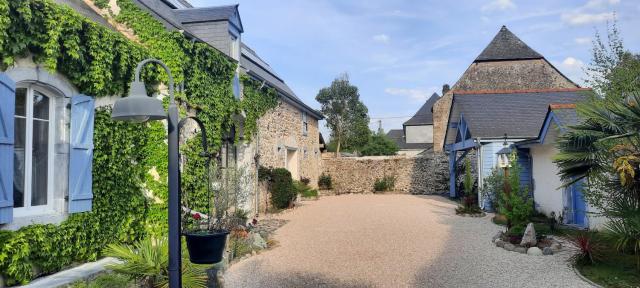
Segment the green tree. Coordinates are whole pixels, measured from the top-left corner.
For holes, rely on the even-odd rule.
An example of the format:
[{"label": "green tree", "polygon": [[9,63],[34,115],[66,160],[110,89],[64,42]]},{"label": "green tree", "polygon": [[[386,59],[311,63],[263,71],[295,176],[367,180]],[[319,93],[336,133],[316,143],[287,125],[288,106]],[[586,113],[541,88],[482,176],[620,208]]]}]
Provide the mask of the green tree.
[{"label": "green tree", "polygon": [[369,140],[363,147],[361,151],[362,155],[367,156],[376,156],[395,155],[399,149],[398,145],[392,140],[383,133],[379,132],[371,135]]},{"label": "green tree", "polygon": [[510,167],[506,176],[506,182],[498,198],[499,208],[499,212],[505,216],[508,222],[508,228],[516,227],[520,228],[524,226],[533,212],[533,201],[532,197],[529,197],[529,189],[521,185],[520,178],[522,168],[517,161],[517,153],[513,152],[510,157]]},{"label": "green tree", "polygon": [[583,103],[579,103],[577,109],[581,122],[559,138],[557,145],[560,151],[555,160],[566,186],[583,179],[587,180],[583,186],[583,193],[588,203],[598,208],[609,221],[608,228],[617,241],[618,248],[622,250],[630,249],[640,256],[640,77],[640,56],[625,50],[619,32],[615,25],[608,30],[608,43],[604,43],[597,34],[594,43],[594,54],[590,66],[589,83],[593,85],[596,95],[592,95]]},{"label": "green tree", "polygon": [[331,141],[336,143],[336,152],[339,157],[341,148],[349,148],[352,150],[357,150],[366,144],[371,133],[368,127],[369,122],[368,109],[360,100],[358,89],[356,86],[350,84],[347,73],[335,79],[329,87],[322,88],[317,95],[316,99],[321,105],[321,112],[325,115],[327,126],[331,131]]}]

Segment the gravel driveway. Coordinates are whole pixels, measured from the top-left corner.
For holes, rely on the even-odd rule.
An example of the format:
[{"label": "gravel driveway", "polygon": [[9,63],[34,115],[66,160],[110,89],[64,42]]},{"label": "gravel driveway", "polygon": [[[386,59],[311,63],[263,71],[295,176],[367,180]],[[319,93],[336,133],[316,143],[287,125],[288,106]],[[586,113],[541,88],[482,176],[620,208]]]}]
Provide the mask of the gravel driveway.
[{"label": "gravel driveway", "polygon": [[491,222],[489,216],[482,218],[469,218],[456,216],[454,212],[455,204],[443,198],[434,196],[388,195],[347,195],[324,197],[317,201],[304,202],[302,206],[277,216],[290,221],[276,232],[275,238],[279,243],[278,247],[242,261],[232,266],[225,275],[225,287],[448,287],[591,287],[577,276],[566,262],[567,255],[542,256],[536,257],[503,250],[492,245],[491,239],[501,228]]}]

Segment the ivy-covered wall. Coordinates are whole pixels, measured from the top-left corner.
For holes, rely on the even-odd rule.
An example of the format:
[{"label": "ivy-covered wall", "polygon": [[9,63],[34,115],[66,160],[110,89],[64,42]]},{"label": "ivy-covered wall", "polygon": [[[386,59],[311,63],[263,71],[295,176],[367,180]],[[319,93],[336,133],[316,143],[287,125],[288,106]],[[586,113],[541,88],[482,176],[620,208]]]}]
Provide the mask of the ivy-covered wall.
[{"label": "ivy-covered wall", "polygon": [[[149,57],[160,59],[170,67],[177,83],[183,82],[186,93],[178,95],[182,110],[195,112],[206,126],[211,150],[217,150],[221,144],[221,135],[233,125],[232,116],[243,108],[247,116],[245,134],[249,136],[255,133],[256,122],[275,101],[275,92],[268,88],[257,89],[255,84],[246,90],[250,96],[236,102],[232,92],[232,80],[238,64],[205,43],[194,42],[175,31],[167,31],[160,22],[128,0],[117,0],[120,11],[114,20],[132,29],[137,39],[133,41],[80,15],[68,7],[56,4],[51,0],[0,0],[0,71],[7,70],[18,58],[29,57],[49,70],[65,75],[80,92],[97,97],[125,95],[138,62]],[[132,242],[144,237],[147,233],[166,234],[166,201],[167,155],[164,125],[160,122],[145,124],[133,124],[111,121],[109,109],[104,108],[96,112],[94,142],[93,187],[93,211],[72,215],[60,225],[31,225],[15,231],[0,231],[0,274],[8,285],[23,284],[42,274],[55,272],[74,263],[97,259],[107,244],[115,242]],[[167,78],[157,67],[149,66],[143,70],[143,78],[151,91]],[[204,187],[195,185],[196,181],[203,181],[196,174],[185,171],[192,178],[183,179],[183,186]],[[93,1],[105,8],[107,1]]]}]

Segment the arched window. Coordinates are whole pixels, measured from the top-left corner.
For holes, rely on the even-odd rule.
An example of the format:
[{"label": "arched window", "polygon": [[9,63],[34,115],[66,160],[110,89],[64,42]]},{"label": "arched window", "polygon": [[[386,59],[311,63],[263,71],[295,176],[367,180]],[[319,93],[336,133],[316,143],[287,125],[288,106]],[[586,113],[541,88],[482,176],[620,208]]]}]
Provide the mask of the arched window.
[{"label": "arched window", "polygon": [[52,192],[52,181],[53,145],[55,133],[54,119],[56,94],[49,90],[30,83],[16,88],[14,165],[14,179],[13,192],[15,212],[16,216],[24,216],[34,214],[40,214],[53,209]]}]

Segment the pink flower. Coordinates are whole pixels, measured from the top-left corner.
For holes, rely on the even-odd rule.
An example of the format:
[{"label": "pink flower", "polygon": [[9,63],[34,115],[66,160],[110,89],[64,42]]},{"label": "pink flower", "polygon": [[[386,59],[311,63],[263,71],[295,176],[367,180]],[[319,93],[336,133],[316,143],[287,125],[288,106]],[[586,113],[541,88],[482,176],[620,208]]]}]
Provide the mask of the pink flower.
[{"label": "pink flower", "polygon": [[200,220],[202,218],[200,214],[198,213],[196,213],[192,215],[193,219],[198,220]]}]

